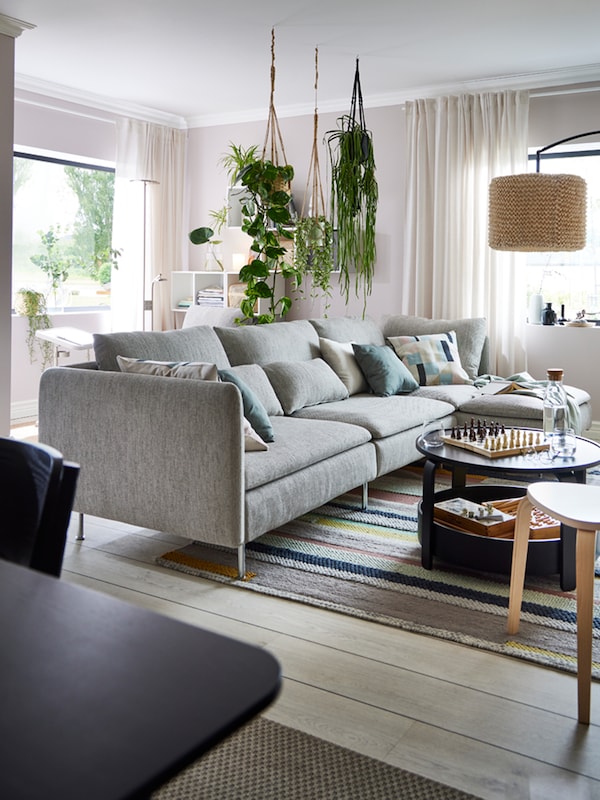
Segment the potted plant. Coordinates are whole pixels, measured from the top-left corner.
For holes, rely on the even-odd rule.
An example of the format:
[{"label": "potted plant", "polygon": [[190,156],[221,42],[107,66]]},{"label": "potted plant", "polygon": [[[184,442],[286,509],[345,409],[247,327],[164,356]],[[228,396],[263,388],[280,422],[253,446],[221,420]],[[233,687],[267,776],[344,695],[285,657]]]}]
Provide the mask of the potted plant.
[{"label": "potted plant", "polygon": [[214,239],[215,233],[220,234],[223,227],[227,222],[228,206],[224,205],[221,209],[209,211],[209,215],[214,222],[216,231],[213,228],[206,226],[195,229],[189,234],[189,238],[192,243],[196,245],[208,244],[209,246],[205,262],[205,267],[208,271],[215,263],[222,272],[224,269],[222,258],[216,248],[222,243],[222,239]]},{"label": "potted plant", "polygon": [[16,314],[27,317],[28,325],[26,341],[29,353],[30,363],[34,363],[35,359],[36,347],[41,357],[42,370],[51,363],[53,354],[52,344],[48,341],[37,339],[36,331],[51,328],[51,322],[47,313],[46,298],[41,292],[31,289],[21,289],[16,292],[15,305]]},{"label": "potted plant", "polygon": [[378,186],[375,175],[375,164],[372,137],[366,127],[357,58],[351,109],[350,114],[338,118],[338,128],[326,134],[331,166],[331,219],[337,232],[338,264],[340,270],[342,291],[348,302],[351,283],[350,272],[354,270],[354,287],[357,297],[362,287],[364,302],[371,291],[376,252],[375,229],[378,198]]}]

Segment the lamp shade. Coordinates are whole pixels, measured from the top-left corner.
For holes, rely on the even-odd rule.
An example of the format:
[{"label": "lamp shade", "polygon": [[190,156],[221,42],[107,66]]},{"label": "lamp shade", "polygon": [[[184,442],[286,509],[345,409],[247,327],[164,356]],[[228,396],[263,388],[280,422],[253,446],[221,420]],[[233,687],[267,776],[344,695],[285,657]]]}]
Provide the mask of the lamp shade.
[{"label": "lamp shade", "polygon": [[568,174],[527,173],[493,178],[489,188],[489,218],[488,241],[491,248],[504,251],[540,252],[545,251],[574,251],[583,249],[586,244],[586,181],[579,176]]}]

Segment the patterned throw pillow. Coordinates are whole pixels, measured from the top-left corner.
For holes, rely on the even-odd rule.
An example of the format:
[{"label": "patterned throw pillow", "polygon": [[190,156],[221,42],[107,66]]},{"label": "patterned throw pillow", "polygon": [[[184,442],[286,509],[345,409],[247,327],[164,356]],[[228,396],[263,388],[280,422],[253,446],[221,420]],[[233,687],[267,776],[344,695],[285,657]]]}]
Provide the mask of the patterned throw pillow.
[{"label": "patterned throw pillow", "polygon": [[471,384],[471,380],[462,366],[456,343],[456,334],[453,330],[445,333],[423,335],[419,336],[400,336],[387,338],[397,354],[421,386],[428,386],[445,384]]}]

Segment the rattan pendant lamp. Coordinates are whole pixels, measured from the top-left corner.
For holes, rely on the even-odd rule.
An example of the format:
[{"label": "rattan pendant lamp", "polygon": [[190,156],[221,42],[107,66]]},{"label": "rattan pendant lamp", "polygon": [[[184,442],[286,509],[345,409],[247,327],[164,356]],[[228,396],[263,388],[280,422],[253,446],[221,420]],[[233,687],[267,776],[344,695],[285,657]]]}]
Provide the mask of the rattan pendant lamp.
[{"label": "rattan pendant lamp", "polygon": [[540,157],[542,153],[558,145],[592,135],[598,135],[600,131],[592,131],[562,139],[539,149],[536,153],[536,172],[498,177],[491,181],[489,189],[489,218],[488,243],[492,249],[504,251],[537,252],[561,252],[582,250],[586,245],[586,222],[587,188],[585,180],[579,176],[570,174],[546,174],[540,172]]}]

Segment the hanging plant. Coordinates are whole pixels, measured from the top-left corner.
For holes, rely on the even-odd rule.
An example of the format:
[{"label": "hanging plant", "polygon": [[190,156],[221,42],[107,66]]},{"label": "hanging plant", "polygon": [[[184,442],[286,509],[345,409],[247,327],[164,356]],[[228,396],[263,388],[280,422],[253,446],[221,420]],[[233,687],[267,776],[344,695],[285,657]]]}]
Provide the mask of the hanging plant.
[{"label": "hanging plant", "polygon": [[[310,273],[311,279],[310,297],[315,299],[321,295],[327,298],[323,315],[327,316],[331,294],[331,273],[334,268],[334,228],[325,215],[325,205],[321,181],[318,150],[318,109],[316,99],[318,83],[318,47],[315,52],[315,105],[313,129],[313,144],[307,179],[305,195],[300,220],[296,223],[294,237],[294,266],[300,274]],[[303,208],[309,197],[309,215],[305,216]]]},{"label": "hanging plant", "polygon": [[371,293],[373,274],[376,257],[375,229],[378,198],[378,187],[375,175],[375,164],[372,137],[366,126],[359,72],[359,62],[357,58],[350,114],[338,118],[338,129],[327,132],[326,137],[331,165],[331,219],[337,232],[338,264],[341,276],[341,288],[347,303],[352,281],[350,271],[354,270],[354,289],[357,297],[362,289],[365,306],[367,296]]},{"label": "hanging plant", "polygon": [[16,292],[15,303],[15,310],[17,314],[27,317],[28,323],[26,342],[31,363],[36,362],[36,350],[41,357],[41,366],[42,370],[49,366],[53,357],[53,348],[51,342],[37,338],[35,333],[39,330],[43,330],[51,328],[51,321],[47,313],[46,299],[43,293],[30,289],[21,289]]},{"label": "hanging plant", "polygon": [[[281,240],[287,238],[292,223],[291,184],[294,174],[293,167],[287,163],[280,129],[274,104],[275,72],[275,36],[272,28],[271,57],[271,90],[267,126],[261,159],[254,159],[238,173],[238,181],[247,191],[242,197],[242,230],[252,237],[251,251],[254,255],[253,259],[239,271],[239,279],[246,284],[245,294],[240,307],[246,321],[261,324],[274,322],[278,317],[283,317],[290,309],[293,301],[287,295],[277,296],[278,276],[292,280],[297,287],[303,276],[287,259],[288,253]],[[268,301],[268,310],[263,313],[256,313],[260,299]]]}]

